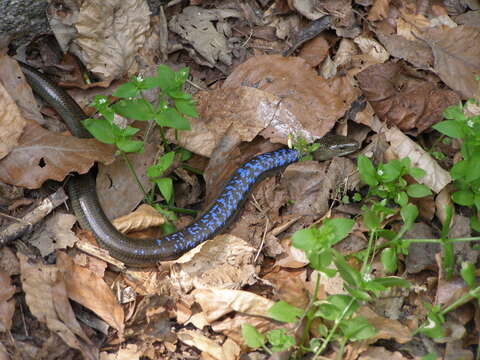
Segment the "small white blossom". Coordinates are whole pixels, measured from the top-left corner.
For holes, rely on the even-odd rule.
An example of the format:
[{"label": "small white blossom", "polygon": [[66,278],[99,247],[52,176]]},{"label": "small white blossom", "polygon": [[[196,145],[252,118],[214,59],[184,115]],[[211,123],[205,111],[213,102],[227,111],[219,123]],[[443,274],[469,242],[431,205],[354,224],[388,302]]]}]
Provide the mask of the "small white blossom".
[{"label": "small white blossom", "polygon": [[379,169],[377,172],[378,175],[381,176],[384,174],[383,170]]},{"label": "small white blossom", "polygon": [[373,280],[373,276],[369,273],[365,273],[363,276],[363,280],[367,282],[369,282]]},{"label": "small white blossom", "polygon": [[467,125],[472,128],[473,128],[474,124],[473,120],[469,119],[467,122]]},{"label": "small white blossom", "polygon": [[144,80],[143,76],[142,75],[138,75],[136,78],[137,81],[139,82],[143,82]]},{"label": "small white blossom", "polygon": [[108,101],[104,98],[100,98],[102,99],[99,99],[98,103],[101,104],[103,104],[107,102]]}]

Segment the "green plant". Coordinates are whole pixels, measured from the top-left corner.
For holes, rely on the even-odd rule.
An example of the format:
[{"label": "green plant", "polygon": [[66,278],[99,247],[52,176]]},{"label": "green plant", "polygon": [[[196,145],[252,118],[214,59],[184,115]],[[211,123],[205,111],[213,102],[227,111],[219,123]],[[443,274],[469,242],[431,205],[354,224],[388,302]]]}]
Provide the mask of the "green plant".
[{"label": "green plant", "polygon": [[[147,193],[139,180],[127,155],[129,153],[139,153],[143,151],[147,135],[142,139],[137,138],[139,129],[129,125],[125,119],[154,122],[158,127],[166,153],[158,159],[156,163],[148,168],[147,175],[155,184],[168,205],[171,205],[173,198],[173,181],[171,177],[165,175],[174,162],[175,158],[184,162],[191,154],[183,148],[173,146],[166,140],[165,128],[172,128],[176,130],[190,130],[190,123],[185,116],[198,117],[194,102],[191,95],[183,91],[184,84],[188,77],[188,68],[184,68],[176,72],[164,65],[158,65],[156,76],[144,78],[140,76],[133,77],[130,81],[119,86],[113,94],[120,101],[110,104],[107,97],[102,95],[95,97],[91,105],[96,108],[100,116],[83,120],[82,122],[86,129],[98,140],[104,143],[115,145],[126,162],[146,200],[150,205],[155,206],[153,192]],[[154,89],[159,87],[159,93],[155,103],[149,102],[144,96],[143,91]],[[172,214],[167,212],[168,218],[172,218]]]}]

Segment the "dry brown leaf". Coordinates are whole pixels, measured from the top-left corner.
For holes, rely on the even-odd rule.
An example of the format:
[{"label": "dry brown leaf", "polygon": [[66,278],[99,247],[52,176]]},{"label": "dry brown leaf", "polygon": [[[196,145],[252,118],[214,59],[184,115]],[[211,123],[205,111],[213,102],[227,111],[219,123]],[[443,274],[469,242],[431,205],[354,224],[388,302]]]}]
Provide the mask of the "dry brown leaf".
[{"label": "dry brown leaf", "polygon": [[11,297],[15,294],[15,286],[12,286],[10,276],[5,272],[0,269],[0,332],[10,331],[12,324],[12,319],[14,314],[15,308],[15,299]]},{"label": "dry brown leaf", "polygon": [[62,270],[66,281],[66,286],[69,297],[95,313],[107,323],[118,331],[119,337],[123,337],[124,323],[124,313],[122,307],[119,305],[115,296],[110,288],[103,279],[88,269],[75,265],[70,257],[65,252],[59,251],[57,254],[57,265],[58,269]]},{"label": "dry brown leaf", "polygon": [[227,358],[223,350],[222,346],[218,344],[204,335],[200,331],[194,330],[181,329],[177,334],[179,340],[188,345],[196,348],[210,355],[215,359],[220,360],[235,360],[235,358]]},{"label": "dry brown leaf", "polygon": [[264,279],[272,283],[275,289],[275,292],[279,299],[285,301],[294,306],[304,309],[307,307],[310,298],[305,279],[306,275],[306,269],[294,272],[280,269],[279,271],[272,272],[266,275]]},{"label": "dry brown leaf", "polygon": [[[136,56],[139,49],[143,46],[146,34],[149,30],[150,12],[147,2],[140,0],[132,0],[120,1],[114,0],[103,2],[89,0],[83,1],[79,11],[78,16],[74,17],[74,24],[70,23],[68,27],[74,27],[78,35],[73,39],[76,46],[70,47],[71,51],[80,58],[87,68],[101,79],[114,78],[120,77],[126,73],[133,74],[137,70]],[[73,20],[66,17],[68,21]]]},{"label": "dry brown leaf", "polygon": [[17,146],[23,130],[26,124],[26,122],[19,110],[15,102],[0,82],[0,159],[1,159],[8,155],[12,149]]},{"label": "dry brown leaf", "polygon": [[364,36],[359,36],[354,39],[354,43],[358,45],[363,54],[368,55],[373,59],[374,59],[376,63],[383,63],[389,59],[390,55],[386,50],[379,42],[372,38]]},{"label": "dry brown leaf", "polygon": [[76,319],[68,299],[65,281],[62,273],[54,265],[48,265],[36,264],[30,261],[26,256],[19,252],[17,255],[20,260],[22,287],[25,293],[25,300],[32,314],[41,322],[45,323],[50,330],[59,336],[71,347],[80,350],[86,359],[97,359],[98,355],[98,349],[91,342]]},{"label": "dry brown leaf", "polygon": [[173,284],[184,292],[188,292],[194,288],[223,288],[236,289],[255,282],[257,272],[254,261],[256,250],[243,240],[232,235],[225,234],[203,243],[177,260],[176,259],[177,266],[172,268],[170,278]]},{"label": "dry brown leaf", "polygon": [[373,21],[378,21],[387,18],[389,9],[389,1],[391,0],[375,0],[375,1],[368,14],[368,20]]},{"label": "dry brown leaf", "polygon": [[395,320],[388,319],[377,315],[377,314],[367,307],[361,307],[357,312],[358,315],[363,317],[367,319],[370,324],[375,327],[378,332],[371,338],[367,339],[369,343],[373,343],[380,339],[392,339],[401,344],[406,343],[412,339],[411,332],[407,326],[402,325],[399,321]]},{"label": "dry brown leaf", "polygon": [[305,43],[302,47],[297,57],[303,58],[310,66],[315,67],[319,65],[325,58],[328,54],[329,48],[329,44],[325,37],[320,35]]},{"label": "dry brown leaf", "polygon": [[406,360],[411,357],[406,357],[402,355],[399,351],[392,352],[383,347],[377,346],[371,346],[364,352],[362,354],[357,360],[383,360],[387,359],[396,360]]},{"label": "dry brown leaf", "polygon": [[94,139],[82,139],[51,132],[33,122],[29,121],[20,139],[19,144],[11,153],[0,162],[0,179],[4,182],[33,189],[38,188],[48,179],[62,181],[70,172],[86,173],[96,161],[107,163],[113,162],[114,147],[101,143]]},{"label": "dry brown leaf", "polygon": [[399,159],[409,157],[413,166],[421,168],[426,171],[426,176],[418,180],[418,181],[431,189],[436,193],[440,192],[444,187],[452,181],[450,173],[439,166],[435,159],[419,145],[412,140],[398,129],[393,127],[385,132],[386,137],[388,142],[390,142],[392,151]]},{"label": "dry brown leaf", "polygon": [[100,360],[139,360],[144,354],[142,350],[135,344],[128,344],[124,347],[121,347],[116,353],[100,352]]},{"label": "dry brown leaf", "polygon": [[426,31],[422,34],[423,39],[429,44],[432,49],[434,57],[434,69],[442,80],[451,88],[459,92],[464,99],[471,98],[480,98],[480,87],[476,77],[480,75],[480,28],[476,27],[462,26],[454,28],[433,28]]},{"label": "dry brown leaf", "polygon": [[421,79],[421,74],[416,73],[411,69],[399,63],[374,64],[356,75],[361,89],[379,117],[388,124],[393,124],[405,131],[415,129],[419,132],[424,131],[443,119],[443,110],[450,105],[457,104],[460,99],[456,93],[450,90],[442,89],[432,82]]},{"label": "dry brown leaf", "polygon": [[[282,99],[281,103],[294,119],[302,124],[304,129],[309,132],[315,137],[320,137],[324,135],[334,126],[335,122],[342,116],[359,94],[353,86],[350,80],[345,77],[337,77],[330,80],[326,80],[318,76],[315,71],[304,59],[293,57],[283,57],[279,55],[264,55],[251,58],[236,68],[224,82],[223,89],[241,86],[253,87],[270,93]],[[272,124],[280,129],[285,123]],[[268,133],[268,129],[264,132]]]},{"label": "dry brown leaf", "polygon": [[195,289],[192,293],[196,301],[201,307],[207,321],[210,323],[233,311],[239,312],[250,315],[261,316],[266,316],[268,310],[274,303],[273,301],[250,292],[239,290],[217,289]]},{"label": "dry brown leaf", "polygon": [[416,40],[409,40],[400,35],[392,34],[392,35],[377,33],[377,36],[381,42],[392,56],[406,60],[416,67],[427,68],[433,64],[433,55],[431,49],[423,42]]},{"label": "dry brown leaf", "polygon": [[129,214],[115,219],[111,222],[116,228],[119,231],[123,233],[127,233],[130,231],[139,231],[144,230],[150,227],[160,226],[164,223],[164,219],[162,215],[155,209],[151,206],[147,204],[142,204],[133,212]]},{"label": "dry brown leaf", "polygon": [[57,212],[48,218],[41,228],[34,232],[29,240],[32,245],[38,248],[42,256],[46,256],[57,249],[65,249],[68,247],[72,247],[78,239],[71,230],[72,227],[77,220],[75,215]]}]

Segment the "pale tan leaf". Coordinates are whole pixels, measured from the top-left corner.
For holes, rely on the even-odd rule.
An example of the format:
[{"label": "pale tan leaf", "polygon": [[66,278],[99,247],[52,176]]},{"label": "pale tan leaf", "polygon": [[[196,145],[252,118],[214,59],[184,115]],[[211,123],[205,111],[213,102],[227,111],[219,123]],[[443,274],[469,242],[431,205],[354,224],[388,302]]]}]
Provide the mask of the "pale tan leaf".
[{"label": "pale tan leaf", "polygon": [[440,192],[444,187],[452,181],[450,173],[439,166],[437,162],[420,146],[399,130],[398,128],[393,127],[385,132],[387,140],[391,145],[391,149],[396,155],[399,158],[409,157],[413,166],[421,168],[426,171],[426,176],[417,181],[432,189],[436,193]]},{"label": "pale tan leaf", "polygon": [[223,352],[222,346],[218,344],[204,335],[200,331],[194,330],[181,329],[177,334],[179,340],[188,345],[196,348],[203,352],[205,352],[210,355],[215,359],[220,360],[226,360],[225,355]]},{"label": "pale tan leaf", "polygon": [[94,347],[76,319],[68,299],[67,292],[63,275],[54,265],[48,265],[36,264],[30,261],[24,254],[16,253],[20,260],[22,287],[25,293],[25,299],[30,311],[40,322],[45,323],[50,330],[59,336],[71,347],[80,350],[86,359],[97,359],[98,353],[98,349]]},{"label": "pale tan leaf", "polygon": [[71,230],[72,227],[75,223],[77,221],[75,216],[71,214],[67,214],[58,212],[49,217],[39,230],[34,233],[30,239],[30,241],[34,246],[38,248],[42,256],[46,256],[57,249],[65,249],[68,247],[72,247],[78,239]]},{"label": "pale tan leaf", "polygon": [[241,312],[249,315],[266,316],[268,310],[274,303],[273,301],[266,298],[247,291],[222,289],[198,289],[191,292],[196,301],[201,306],[206,318],[210,323],[233,311]]},{"label": "pale tan leaf", "polygon": [[75,265],[70,257],[65,253],[60,250],[57,254],[57,265],[59,269],[63,271],[66,282],[66,287],[70,298],[86,307],[95,313],[107,323],[118,331],[120,338],[123,334],[124,326],[124,313],[122,308],[118,303],[116,298],[109,287],[104,280],[90,270],[79,266]]},{"label": "pale tan leaf", "polygon": [[480,88],[479,83],[476,77],[480,75],[480,28],[476,27],[471,27],[462,25],[455,28],[446,28],[438,27],[427,30],[422,35],[423,39],[429,44],[433,52],[434,58],[434,69],[442,80],[451,88],[459,92],[464,99],[475,97],[480,99]]},{"label": "pale tan leaf", "polygon": [[4,182],[33,189],[38,188],[48,179],[62,181],[70,172],[86,173],[96,161],[107,163],[113,162],[114,147],[101,143],[94,139],[83,139],[51,132],[29,120],[19,141],[19,145],[6,157],[0,161],[0,179]]},{"label": "pale tan leaf", "polygon": [[26,123],[16,104],[0,82],[0,159],[5,157],[12,149],[16,147]]},{"label": "pale tan leaf", "polygon": [[375,0],[375,1],[368,14],[368,20],[373,21],[378,21],[386,18],[388,14],[389,8],[389,4],[390,0]]},{"label": "pale tan leaf", "polygon": [[121,347],[116,353],[102,352],[100,354],[100,360],[139,360],[142,355],[144,355],[142,350],[140,349],[138,345],[134,344],[128,344],[124,347]]},{"label": "pale tan leaf", "polygon": [[12,320],[15,309],[15,299],[11,297],[15,294],[15,286],[12,285],[10,277],[7,273],[0,269],[0,332],[10,331],[12,324]]},{"label": "pale tan leaf", "polygon": [[119,231],[123,233],[127,233],[130,231],[140,231],[148,228],[162,225],[164,223],[164,219],[162,215],[156,210],[148,204],[142,204],[133,212],[127,215],[115,219],[112,223]]},{"label": "pale tan leaf", "polygon": [[388,59],[390,55],[382,45],[377,41],[372,38],[364,36],[359,36],[354,39],[354,43],[358,45],[361,50],[363,54],[366,54],[377,61],[377,63],[383,63]]}]

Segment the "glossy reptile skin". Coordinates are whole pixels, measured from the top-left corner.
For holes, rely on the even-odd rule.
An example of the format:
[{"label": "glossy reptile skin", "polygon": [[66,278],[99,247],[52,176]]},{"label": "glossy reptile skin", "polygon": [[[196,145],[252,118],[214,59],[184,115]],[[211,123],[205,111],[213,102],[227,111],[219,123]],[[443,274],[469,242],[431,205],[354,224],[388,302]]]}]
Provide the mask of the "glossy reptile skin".
[{"label": "glossy reptile skin", "polygon": [[[300,155],[298,151],[291,149],[281,149],[276,151],[258,155],[241,166],[228,181],[218,197],[196,221],[181,230],[157,239],[132,239],[117,231],[103,212],[97,196],[94,176],[90,173],[72,176],[67,185],[72,207],[82,227],[91,230],[100,245],[108,250],[111,255],[129,265],[136,266],[147,266],[160,261],[175,259],[204,241],[224,231],[241,208],[255,184],[273,171],[284,167],[299,160]],[[27,65],[21,64],[22,69],[34,92],[56,110],[64,120],[74,136],[85,138],[91,136],[81,124],[81,120],[87,117],[82,110],[68,94],[43,75]],[[345,137],[337,136],[327,136],[320,140],[321,147],[314,153],[314,158],[319,161],[355,152],[359,147],[358,143]]]}]

